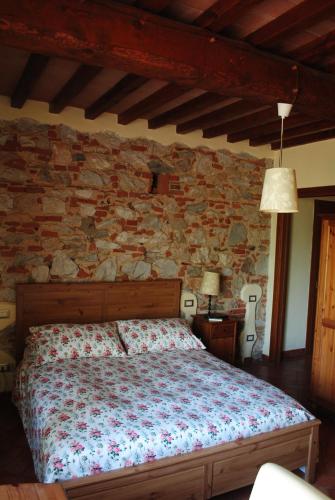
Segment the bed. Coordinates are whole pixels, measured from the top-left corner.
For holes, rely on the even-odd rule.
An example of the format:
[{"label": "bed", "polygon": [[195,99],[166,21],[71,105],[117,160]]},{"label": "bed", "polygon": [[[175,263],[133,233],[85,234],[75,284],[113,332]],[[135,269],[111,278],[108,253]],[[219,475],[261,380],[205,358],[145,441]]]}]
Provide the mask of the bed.
[{"label": "bed", "polygon": [[[113,414],[105,429],[102,424],[110,417],[103,415],[97,430],[106,434],[106,445],[116,460],[114,470],[104,472],[104,466],[84,473],[85,477],[74,478],[77,471],[71,471],[69,478],[50,471],[46,481],[60,480],[69,498],[93,499],[184,498],[208,498],[252,483],[260,466],[267,461],[275,462],[292,470],[302,466],[306,467],[306,480],[313,481],[318,453],[318,428],[320,422],[278,390],[225,363],[202,351],[168,351],[163,357],[157,352],[132,357],[131,368],[127,358],[107,360],[109,380],[113,381],[113,396],[103,374],[100,359],[69,360],[65,362],[55,377],[54,368],[47,365],[39,368],[38,377],[34,382],[27,373],[26,384],[37,393],[41,411],[48,408],[48,399],[43,400],[43,392],[37,381],[50,377],[49,390],[56,391],[54,384],[84,377],[86,386],[92,389],[87,399],[94,399],[95,390],[99,395],[92,408],[99,406],[99,398],[106,402],[111,397],[122,398],[122,393],[127,391],[127,384],[134,374],[143,379],[146,385],[139,389],[138,402],[127,394],[119,405],[112,404]],[[38,324],[66,322],[79,323],[101,322],[133,318],[178,318],[181,284],[180,280],[157,280],[144,282],[45,284],[23,284],[17,286],[17,352],[20,359],[29,327]],[[125,416],[127,403],[132,409],[132,418],[139,419],[145,436],[153,440],[157,433],[150,428],[150,419],[165,422],[167,399],[170,405],[176,405],[176,398],[186,399],[181,390],[184,380],[189,381],[188,372],[194,370],[197,387],[187,387],[192,398],[182,404],[191,406],[185,409],[179,400],[176,413],[170,411],[173,422],[161,426],[158,447],[146,456],[130,461],[119,445],[119,427],[126,426]],[[230,419],[222,410],[222,397],[230,398],[235,391],[239,404],[230,402],[236,413],[245,405],[247,410],[242,427],[226,422],[230,440],[224,435],[217,435],[223,430],[213,413],[213,400],[222,419]],[[277,401],[285,397],[286,411],[289,411],[289,425],[284,427],[281,414],[274,410],[277,419],[271,427],[275,429],[268,432],[266,420],[258,423],[251,404],[251,393],[255,394],[258,416],[261,407],[265,413],[271,404],[277,409]],[[177,440],[169,425],[182,425],[192,423],[192,441],[187,444],[181,431]],[[219,384],[231,386],[229,395],[226,387],[221,387],[221,398],[215,399],[211,392]],[[148,396],[156,398],[157,412],[148,405]],[[176,456],[164,456],[165,450],[174,445]],[[258,433],[250,438],[249,428],[259,425]],[[71,401],[71,393],[66,398],[58,395],[58,403]],[[78,453],[79,440],[71,439],[74,451]],[[127,447],[136,434],[132,426]],[[30,411],[37,411],[36,400]],[[249,385],[252,392],[243,393]],[[97,441],[103,446],[103,438]],[[206,430],[201,436],[201,428]],[[150,418],[145,416],[149,410]]]}]

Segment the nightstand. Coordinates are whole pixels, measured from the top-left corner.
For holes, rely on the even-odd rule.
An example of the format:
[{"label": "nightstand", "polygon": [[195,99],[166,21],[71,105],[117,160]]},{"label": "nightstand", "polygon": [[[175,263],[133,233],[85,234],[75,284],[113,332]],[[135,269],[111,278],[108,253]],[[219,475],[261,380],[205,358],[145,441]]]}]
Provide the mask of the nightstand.
[{"label": "nightstand", "polygon": [[11,392],[14,380],[15,370],[15,361],[13,357],[4,351],[0,350],[0,392]]},{"label": "nightstand", "polygon": [[195,334],[199,336],[209,351],[210,352],[219,358],[230,363],[234,363],[235,359],[237,331],[237,320],[228,317],[219,322],[210,322],[205,315],[196,315],[194,318],[192,327]]}]

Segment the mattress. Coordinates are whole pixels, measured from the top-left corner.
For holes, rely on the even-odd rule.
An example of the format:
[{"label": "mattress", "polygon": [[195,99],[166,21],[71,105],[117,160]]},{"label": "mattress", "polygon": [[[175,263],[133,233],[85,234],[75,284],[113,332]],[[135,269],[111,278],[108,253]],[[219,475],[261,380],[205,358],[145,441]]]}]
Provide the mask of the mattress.
[{"label": "mattress", "polygon": [[147,353],[125,358],[82,358],[37,366],[22,362],[18,372],[14,399],[18,407],[31,450],[38,479],[46,483],[91,475],[153,461],[162,458],[190,452],[271,431],[315,419],[312,415],[296,401],[275,387],[200,350],[183,351],[175,350],[161,353]]}]

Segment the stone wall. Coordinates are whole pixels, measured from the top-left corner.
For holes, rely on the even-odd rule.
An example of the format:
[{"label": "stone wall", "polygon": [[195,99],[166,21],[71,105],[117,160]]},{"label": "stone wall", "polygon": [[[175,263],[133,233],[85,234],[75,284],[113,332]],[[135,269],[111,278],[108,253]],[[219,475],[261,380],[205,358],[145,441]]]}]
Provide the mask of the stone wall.
[{"label": "stone wall", "polygon": [[[264,293],[258,316],[260,328],[264,321],[270,229],[270,218],[258,211],[262,181],[267,160],[260,160],[248,155],[237,156],[227,151],[215,151],[205,148],[191,149],[178,143],[167,147],[145,139],[123,139],[111,133],[82,134],[65,126],[42,125],[27,118],[14,121],[0,121],[0,193],[1,275],[0,300],[15,301],[15,283],[30,281],[144,280],[150,278],[182,278],[184,288],[197,293],[204,270],[219,270],[223,277],[223,291],[217,302],[217,309],[243,313],[243,304],[239,299],[240,290],[245,282],[260,283]],[[205,298],[199,295],[200,307],[205,305]]]}]

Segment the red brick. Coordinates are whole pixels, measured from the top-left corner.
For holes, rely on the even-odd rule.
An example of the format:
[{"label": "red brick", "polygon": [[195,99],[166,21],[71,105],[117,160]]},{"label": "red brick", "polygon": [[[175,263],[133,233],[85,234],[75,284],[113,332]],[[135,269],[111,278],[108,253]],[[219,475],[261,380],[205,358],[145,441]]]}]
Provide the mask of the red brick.
[{"label": "red brick", "polygon": [[122,249],[128,251],[139,251],[139,248],[137,246],[133,245],[122,245]]},{"label": "red brick", "polygon": [[35,229],[39,227],[39,224],[38,224],[34,222],[29,222],[25,223],[21,223],[22,227],[31,228],[35,228]]},{"label": "red brick", "polygon": [[79,271],[77,275],[78,278],[85,278],[90,276],[91,275],[82,269],[79,269]]},{"label": "red brick", "polygon": [[25,191],[28,193],[45,193],[45,189],[44,189],[40,187],[36,187],[30,186],[25,189]]},{"label": "red brick", "polygon": [[35,215],[34,220],[39,221],[44,221],[57,222],[61,222],[63,218],[62,217],[62,216],[51,215],[47,216],[48,215],[45,215],[41,216],[36,216]]},{"label": "red brick", "polygon": [[234,254],[246,255],[247,254],[247,250],[246,249],[234,248],[232,250]]},{"label": "red brick", "polygon": [[43,237],[58,237],[58,233],[53,231],[47,230],[42,230],[41,235]]},{"label": "red brick", "polygon": [[1,256],[4,257],[14,257],[16,255],[17,251],[16,249],[11,249],[13,250],[1,251]]},{"label": "red brick", "polygon": [[7,269],[7,273],[11,273],[26,274],[29,272],[28,270],[21,266],[12,266]]},{"label": "red brick", "polygon": [[25,187],[9,186],[7,187],[9,188],[7,188],[9,192],[19,192],[23,193],[26,192],[26,188]]}]

